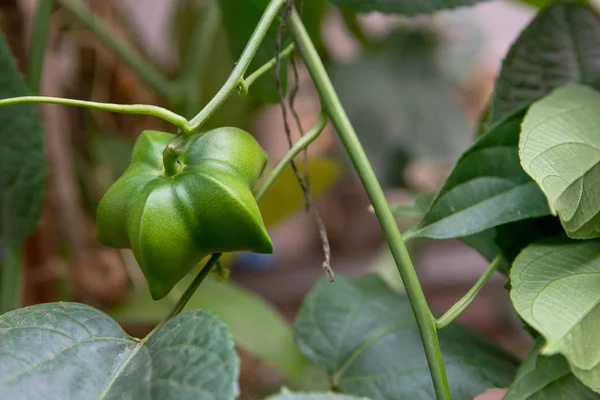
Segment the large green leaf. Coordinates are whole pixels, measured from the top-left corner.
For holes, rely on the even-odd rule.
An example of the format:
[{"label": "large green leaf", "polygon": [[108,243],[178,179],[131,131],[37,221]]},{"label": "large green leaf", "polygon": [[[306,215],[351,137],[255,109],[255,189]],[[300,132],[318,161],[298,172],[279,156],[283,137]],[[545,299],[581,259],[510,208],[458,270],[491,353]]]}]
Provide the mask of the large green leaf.
[{"label": "large green leaf", "polygon": [[284,388],[279,394],[268,397],[266,400],[369,400],[366,398],[361,398],[347,395],[332,393],[294,393]]},{"label": "large green leaf", "polygon": [[231,400],[238,396],[239,361],[233,347],[233,343],[225,325],[217,317],[202,311],[189,311],[170,320],[150,336],[140,340],[126,335],[117,323],[101,312],[89,306],[75,303],[50,303],[16,310],[0,316],[0,399],[134,399],[138,400],[163,399],[214,399]]},{"label": "large green leaf", "polygon": [[538,340],[527,360],[519,367],[517,374],[506,395],[503,400],[596,400],[600,399],[600,395],[594,392],[582,384],[571,372],[568,364],[562,356],[557,355],[549,357],[540,355],[539,352],[543,345],[543,340]]},{"label": "large green leaf", "polygon": [[586,86],[578,84],[571,84],[556,90],[531,106],[523,122],[520,143],[520,155],[523,169],[530,174],[545,193],[552,210],[559,215],[564,228],[569,236],[575,238],[594,238],[600,236],[600,93]]},{"label": "large green leaf", "polygon": [[434,13],[441,10],[452,9],[467,6],[471,6],[483,0],[426,0],[422,1],[400,0],[329,0],[334,4],[338,6],[350,7],[359,12],[366,12],[377,11],[385,13],[394,13],[404,15],[413,15]]},{"label": "large green leaf", "polygon": [[[327,371],[333,384],[345,393],[366,396],[375,400],[384,399],[416,399],[423,400],[436,399],[419,334],[409,302],[406,298],[394,292],[378,277],[370,275],[357,281],[338,274],[334,285],[321,279],[306,299],[295,322],[297,341],[301,351]],[[471,399],[493,386],[506,387],[511,381],[516,369],[516,360],[474,333],[460,326],[452,326],[440,333],[440,343],[452,392],[455,399]]]},{"label": "large green leaf", "polygon": [[426,237],[440,239],[462,237],[475,234],[500,225],[515,221],[548,215],[549,211],[543,194],[521,167],[518,155],[518,140],[521,122],[526,110],[522,109],[492,127],[476,141],[474,145],[464,153],[449,176],[421,222],[417,226],[407,233],[407,237]]},{"label": "large green leaf", "polygon": [[[0,245],[5,246],[11,246],[18,245],[32,233],[37,226],[40,215],[46,176],[46,170],[44,150],[43,131],[37,115],[35,105],[29,104],[23,104],[0,107],[0,175]],[[3,36],[0,33],[0,99],[25,95],[29,94],[25,84],[17,69],[15,62]]]},{"label": "large green leaf", "polygon": [[[307,360],[300,354],[295,345],[291,326],[276,309],[259,296],[232,282],[218,282],[208,277],[189,302],[186,309],[200,308],[212,312],[224,321],[231,331],[235,344],[280,371],[293,382],[298,382],[304,373],[307,366]],[[171,295],[159,301],[153,301],[145,287],[133,292],[126,302],[109,312],[119,322],[155,324],[160,321],[169,311],[193,278],[190,274],[176,286]]]},{"label": "large green leaf", "polygon": [[574,241],[563,239],[554,239],[532,245],[526,248],[514,262],[511,274],[511,297],[514,307],[523,319],[546,339],[547,344],[542,348],[541,353],[548,355],[560,353],[568,360],[574,374],[587,385],[598,391],[600,390],[600,343],[596,339],[600,326],[600,240]]},{"label": "large green leaf", "polygon": [[600,35],[600,17],[587,5],[558,2],[540,12],[514,43],[504,61],[495,87],[489,121],[493,123],[502,120],[513,111],[529,104],[545,95],[554,89],[571,82],[592,82],[600,77],[600,43],[597,39]]}]

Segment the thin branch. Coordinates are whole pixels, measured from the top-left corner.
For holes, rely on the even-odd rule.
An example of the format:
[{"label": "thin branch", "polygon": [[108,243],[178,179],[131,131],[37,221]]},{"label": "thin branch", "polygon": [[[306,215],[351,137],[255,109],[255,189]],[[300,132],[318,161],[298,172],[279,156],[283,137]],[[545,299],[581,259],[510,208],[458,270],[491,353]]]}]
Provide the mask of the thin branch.
[{"label": "thin branch", "polygon": [[205,266],[201,270],[191,283],[166,317],[142,340],[146,340],[169,320],[179,314],[185,307],[197,289],[216,264],[222,255],[222,253],[214,253]]},{"label": "thin branch", "polygon": [[191,131],[197,131],[206,121],[227,99],[243,82],[243,77],[249,65],[266,35],[268,30],[272,23],[278,15],[280,9],[286,2],[286,0],[271,0],[268,6],[262,16],[257,26],[228,79],[219,91],[211,100],[190,122]]},{"label": "thin branch", "polygon": [[272,186],[281,174],[294,158],[317,138],[326,126],[328,119],[326,113],[322,112],[312,128],[299,140],[293,146],[286,154],[271,173],[267,181],[263,185],[257,193],[255,197],[258,202]]},{"label": "thin branch", "polygon": [[185,118],[173,112],[161,107],[150,105],[139,105],[141,104],[128,105],[108,103],[103,103],[79,100],[53,97],[39,96],[23,96],[4,99],[0,99],[0,106],[3,106],[22,103],[40,103],[55,104],[96,109],[125,114],[150,115],[167,121],[180,128],[185,132],[190,132],[189,123]]},{"label": "thin branch", "polygon": [[[248,88],[255,82],[255,81],[272,68],[276,65],[277,61],[277,57],[274,57],[243,80]],[[281,51],[278,57],[280,60],[290,56],[295,48],[293,43],[286,47],[283,51]]]},{"label": "thin branch", "polygon": [[[290,162],[293,172],[301,188],[305,198],[305,204],[307,212],[311,212],[316,223],[321,242],[324,255],[324,259],[322,267],[329,281],[333,282],[335,279],[334,273],[331,267],[331,255],[329,242],[326,229],[322,219],[318,211],[314,206],[314,202],[307,183],[300,173],[296,164],[292,158]],[[289,18],[293,9],[293,0],[288,0],[284,11],[284,15],[281,21],[276,38],[275,55],[276,66],[275,64],[276,85],[279,97],[279,102],[283,120],[284,130],[290,149],[293,149],[293,141],[291,136],[291,132],[288,120],[287,108],[280,78],[281,61],[279,57],[281,50],[281,46],[283,33],[283,29]],[[300,129],[300,133],[302,133],[302,128],[297,114],[292,110]]]},{"label": "thin branch", "polygon": [[472,288],[444,314],[436,320],[436,328],[439,330],[446,328],[456,320],[469,306],[473,302],[477,295],[499,266],[503,259],[502,255],[497,255],[487,268],[483,274]]}]

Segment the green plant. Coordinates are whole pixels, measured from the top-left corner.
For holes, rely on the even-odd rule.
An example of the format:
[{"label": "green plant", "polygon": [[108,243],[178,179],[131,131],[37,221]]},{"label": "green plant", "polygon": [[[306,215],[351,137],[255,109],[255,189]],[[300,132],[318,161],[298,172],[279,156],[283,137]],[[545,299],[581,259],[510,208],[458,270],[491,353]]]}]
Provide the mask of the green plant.
[{"label": "green plant", "polygon": [[[221,1],[210,6],[208,22],[222,13],[233,46],[242,52],[226,83],[192,119],[158,106],[105,104],[49,97],[29,97],[4,44],[0,46],[0,128],[0,135],[12,158],[2,157],[2,186],[2,307],[0,336],[6,345],[0,354],[0,398],[115,398],[232,399],[238,396],[239,362],[225,323],[209,312],[184,309],[224,251],[272,250],[257,205],[295,157],[318,136],[331,119],[372,203],[404,285],[406,297],[396,294],[374,275],[355,280],[340,275],[333,286],[320,281],[305,301],[294,325],[298,350],[328,373],[331,390],[345,394],[293,394],[285,390],[271,399],[336,399],[369,398],[470,399],[491,387],[509,387],[506,399],[600,399],[600,344],[595,338],[599,323],[600,285],[599,209],[600,95],[595,89],[600,81],[600,18],[590,6],[577,3],[547,4],[514,43],[503,64],[482,136],[463,154],[438,194],[415,207],[424,218],[403,237],[394,218],[407,210],[390,206],[317,51],[319,22],[308,32],[293,3],[285,0]],[[141,340],[127,335],[114,320],[94,308],[76,303],[55,303],[15,309],[19,299],[13,288],[19,265],[15,250],[36,226],[44,177],[42,133],[30,103],[43,102],[157,116],[178,128],[178,135],[147,130],[139,137],[130,168],[101,201],[98,216],[99,238],[112,246],[132,247],[156,300],[166,296],[180,280],[188,286],[154,330]],[[278,78],[272,74],[295,50],[302,57],[320,96],[323,112],[314,126],[251,193],[266,161],[263,151],[247,133],[233,128],[201,130],[233,92],[250,96],[259,81],[258,99],[280,101],[285,67]],[[436,317],[428,306],[404,240],[416,238],[459,238],[492,261],[476,285],[442,316]],[[518,361],[471,331],[453,324],[497,268],[507,273],[514,307],[538,340],[528,359],[517,369]],[[92,16],[78,0],[57,0],[99,37],[175,108],[197,111],[198,95],[190,91],[208,48],[189,60],[181,79],[171,83]],[[335,0],[354,34],[370,45],[355,22],[354,13],[374,10],[410,15],[469,5],[475,1]],[[30,74],[30,88],[38,88],[45,32],[51,7],[41,0]],[[277,55],[272,50],[281,38],[275,21],[280,15],[294,41]],[[322,2],[306,0],[307,22],[322,14]],[[195,278],[183,276],[202,258],[212,254]],[[212,23],[205,23],[200,36],[211,39]],[[218,203],[218,209],[204,207],[203,201]],[[181,196],[163,196],[162,187]],[[27,153],[25,165],[15,158]],[[252,63],[257,72],[246,75]],[[302,375],[296,369],[287,375]]]}]

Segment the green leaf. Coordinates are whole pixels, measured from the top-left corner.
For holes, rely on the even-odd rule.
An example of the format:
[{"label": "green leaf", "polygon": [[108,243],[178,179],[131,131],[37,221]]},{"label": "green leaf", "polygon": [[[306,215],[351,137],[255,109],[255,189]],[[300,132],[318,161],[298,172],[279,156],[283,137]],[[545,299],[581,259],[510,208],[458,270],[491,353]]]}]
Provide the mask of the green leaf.
[{"label": "green leaf", "polygon": [[558,355],[549,357],[539,355],[540,350],[543,346],[543,340],[538,340],[527,360],[519,367],[517,374],[504,399],[505,400],[595,400],[600,399],[600,395],[585,387],[571,372],[568,364],[564,358]]},{"label": "green leaf", "polygon": [[476,234],[497,226],[520,220],[544,216],[549,214],[546,200],[534,181],[524,172],[520,164],[517,147],[521,122],[526,110],[522,109],[492,127],[473,144],[462,156],[444,184],[422,221],[406,234],[408,238],[421,237],[441,239],[462,237]]},{"label": "green leaf", "polygon": [[415,15],[432,13],[443,10],[474,5],[483,0],[427,0],[421,1],[399,0],[329,0],[334,4],[341,7],[349,7],[358,12],[365,13],[375,11],[386,13],[394,13],[404,15]]},{"label": "green leaf", "polygon": [[520,143],[520,155],[523,168],[537,183],[546,195],[553,213],[558,213],[564,228],[570,237],[582,239],[600,237],[600,138],[597,134],[600,130],[600,93],[588,87],[578,84],[571,84],[556,90],[531,106],[523,122]]},{"label": "green leaf", "polygon": [[[40,215],[47,173],[46,168],[44,151],[43,130],[38,118],[35,105],[28,104],[0,107],[0,141],[2,145],[0,155],[0,230],[0,242],[4,247],[18,245],[23,241],[36,229]],[[0,33],[0,99],[18,96],[28,95],[28,89],[17,69],[15,62],[3,36]]]},{"label": "green leaf", "polygon": [[202,398],[230,400],[238,396],[239,361],[233,347],[233,343],[225,325],[215,316],[199,310],[186,312],[170,320],[153,334],[141,341],[125,334],[118,324],[103,313],[89,306],[75,303],[50,303],[16,310],[0,316],[0,341],[3,345],[0,355],[0,399],[134,399],[139,400],[162,399],[194,400]]},{"label": "green leaf", "polygon": [[[335,283],[331,284],[324,279],[320,280],[306,299],[295,322],[297,342],[301,351],[327,371],[334,385],[345,393],[370,397],[375,400],[384,399],[416,399],[423,400],[436,399],[419,334],[409,301],[404,297],[394,292],[379,278],[373,275],[357,280],[338,274]],[[516,361],[511,357],[478,335],[458,325],[454,325],[440,332],[440,343],[453,396],[457,399],[470,399],[494,386],[505,387],[510,383],[516,369]]]},{"label": "green leaf", "polygon": [[[298,351],[293,340],[293,333],[290,325],[276,309],[259,296],[232,282],[217,282],[209,277],[203,283],[201,289],[196,292],[185,309],[202,309],[212,312],[225,322],[232,333],[235,344],[280,371],[293,382],[298,382],[304,373],[308,362]],[[153,301],[145,287],[133,292],[126,302],[109,312],[118,322],[155,324],[161,320],[170,310],[194,277],[189,275],[177,285],[169,296],[159,301]]]},{"label": "green leaf", "polygon": [[558,2],[539,13],[513,44],[504,61],[495,87],[489,121],[493,123],[502,120],[513,111],[529,104],[547,94],[554,89],[571,82],[593,82],[600,77],[600,43],[597,39],[600,35],[600,19],[592,9],[586,5]]},{"label": "green leaf", "polygon": [[332,393],[294,393],[284,388],[279,394],[268,397],[266,400],[369,400],[366,398],[361,398],[347,395]]},{"label": "green leaf", "polygon": [[572,241],[563,238],[550,240],[534,244],[526,248],[514,262],[511,274],[511,297],[514,307],[522,318],[545,338],[547,343],[541,350],[541,354],[550,355],[560,353],[567,359],[575,376],[596,391],[600,391],[600,344],[595,338],[600,326],[600,240]]}]

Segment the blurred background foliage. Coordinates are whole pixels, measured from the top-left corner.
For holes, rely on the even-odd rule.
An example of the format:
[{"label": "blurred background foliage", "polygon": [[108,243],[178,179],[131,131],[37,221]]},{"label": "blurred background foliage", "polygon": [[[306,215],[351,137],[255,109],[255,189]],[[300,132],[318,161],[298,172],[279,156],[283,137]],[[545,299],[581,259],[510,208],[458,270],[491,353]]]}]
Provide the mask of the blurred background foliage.
[{"label": "blurred background foliage", "polygon": [[[332,77],[335,87],[395,208],[403,230],[418,222],[420,203],[429,197],[413,195],[437,191],[455,160],[476,136],[479,112],[485,107],[499,61],[489,54],[489,35],[482,26],[495,14],[468,10],[409,20],[377,14],[362,15],[329,6],[325,0],[304,0],[304,21]],[[61,300],[81,301],[105,309],[133,334],[143,335],[164,316],[188,277],[164,300],[153,303],[131,252],[102,247],[94,238],[94,214],[100,198],[127,167],[135,138],[145,129],[173,130],[170,126],[153,118],[51,106],[40,107],[45,126],[50,177],[40,227],[25,245],[25,305]],[[116,103],[145,103],[162,105],[191,117],[222,87],[268,0],[173,0],[86,0],[91,11],[176,86],[186,87],[183,95],[170,97],[155,93],[137,73],[66,10],[58,7],[53,11],[41,94]],[[322,248],[312,219],[305,213],[302,193],[289,168],[259,204],[277,248],[272,256],[228,255],[223,262],[232,270],[228,282],[215,277],[204,285],[188,305],[214,311],[229,325],[242,355],[242,391],[248,398],[270,392],[284,383],[294,388],[317,389],[323,387],[323,376],[295,349],[290,322],[305,294],[321,275]],[[395,290],[403,290],[366,197],[338,141],[331,125],[310,148],[308,165],[312,190],[328,230],[332,248],[334,270],[356,275],[377,270]],[[275,88],[274,71],[256,81],[247,97],[232,95],[204,127],[235,126],[250,130],[269,152],[271,169],[287,150]],[[453,242],[435,244],[422,240],[410,243],[433,306],[442,310],[469,287],[486,261],[472,251]],[[0,26],[23,72],[27,61],[28,46],[36,0],[4,0],[0,2]],[[487,310],[485,301],[495,302],[498,284],[483,295],[479,308],[463,318],[511,346],[523,339],[512,328],[519,325],[514,315],[502,315],[502,309]],[[308,129],[319,114],[318,98],[303,67],[299,62],[299,90],[296,105],[304,129]],[[276,29],[274,25],[252,66],[257,67],[274,56]],[[531,13],[523,6],[516,6],[518,18],[505,33],[505,47]],[[292,69],[283,69],[281,79],[293,85]]]}]

